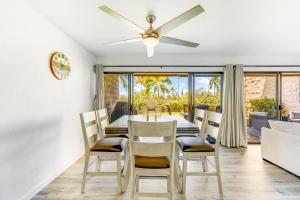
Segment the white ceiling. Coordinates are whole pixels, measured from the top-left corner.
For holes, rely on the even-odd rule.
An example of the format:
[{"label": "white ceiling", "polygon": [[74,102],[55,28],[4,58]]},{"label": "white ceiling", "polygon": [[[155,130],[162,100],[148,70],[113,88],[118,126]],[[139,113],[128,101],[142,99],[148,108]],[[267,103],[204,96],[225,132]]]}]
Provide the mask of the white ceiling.
[{"label": "white ceiling", "polygon": [[28,0],[26,1],[75,40],[81,44],[94,54],[100,57],[119,55],[125,56],[146,55],[146,50],[142,43],[113,46],[102,46],[103,43],[138,37],[139,35],[130,29],[104,13],[98,10],[99,6],[106,5],[125,16],[140,26],[146,28],[148,25],[145,18],[149,13],[155,14],[157,19],[153,27],[157,27],[176,16],[200,3],[206,11],[200,15],[169,33],[169,36],[201,43],[197,49],[164,44],[160,44],[156,49],[155,54],[164,55],[179,55],[213,57],[274,56],[295,56],[299,57],[300,53],[300,14],[299,10],[300,4],[300,0],[186,0],[182,1],[174,0],[65,0]]}]

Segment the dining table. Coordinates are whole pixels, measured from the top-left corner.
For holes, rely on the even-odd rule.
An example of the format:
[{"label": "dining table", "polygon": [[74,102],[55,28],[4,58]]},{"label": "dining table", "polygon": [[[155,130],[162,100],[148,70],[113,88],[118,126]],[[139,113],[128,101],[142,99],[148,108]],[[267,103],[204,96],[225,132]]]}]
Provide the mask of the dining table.
[{"label": "dining table", "polygon": [[155,122],[177,121],[177,130],[176,134],[179,135],[189,134],[190,135],[195,135],[199,134],[199,127],[191,122],[178,115],[163,115],[155,117],[153,116],[147,117],[144,115],[124,115],[119,118],[108,125],[105,129],[105,134],[109,135],[113,135],[114,134],[119,135],[128,134],[128,120],[136,121],[140,121],[147,122],[147,121],[151,122]]}]

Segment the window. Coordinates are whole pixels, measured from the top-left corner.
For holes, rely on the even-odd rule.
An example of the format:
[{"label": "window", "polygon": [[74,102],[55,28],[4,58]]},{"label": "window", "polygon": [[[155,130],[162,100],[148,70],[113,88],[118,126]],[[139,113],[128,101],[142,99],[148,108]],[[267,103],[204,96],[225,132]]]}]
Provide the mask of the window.
[{"label": "window", "polygon": [[195,107],[202,108],[206,108],[209,110],[220,112],[221,110],[221,103],[222,79],[221,74],[210,74],[206,75],[196,74],[195,77],[194,103]]},{"label": "window", "polygon": [[105,96],[105,107],[107,108],[109,115],[111,114],[114,109],[117,102],[128,102],[129,95],[128,90],[129,86],[128,81],[128,75],[126,74],[105,74],[104,76]]},{"label": "window", "polygon": [[153,74],[145,73],[135,73],[134,76],[134,90],[133,101],[135,112],[138,114],[142,114],[143,108],[147,103],[148,101],[152,101],[162,108],[162,114],[166,115],[170,114],[175,115],[180,115],[180,112],[184,112],[184,106],[188,104],[188,74],[184,73],[173,74],[163,73],[165,74],[157,73],[151,73]]},{"label": "window", "polygon": [[192,113],[194,107],[220,112],[221,112],[222,78],[222,73],[207,73],[203,74],[197,73],[166,72],[156,73],[145,72],[119,73],[110,73],[106,72],[104,76],[105,92],[105,105],[108,111],[109,115],[115,110],[117,105],[126,103],[128,110],[122,110],[122,114],[142,114],[143,108],[149,100],[154,101],[157,105],[161,107],[163,115],[177,115],[192,120]]}]

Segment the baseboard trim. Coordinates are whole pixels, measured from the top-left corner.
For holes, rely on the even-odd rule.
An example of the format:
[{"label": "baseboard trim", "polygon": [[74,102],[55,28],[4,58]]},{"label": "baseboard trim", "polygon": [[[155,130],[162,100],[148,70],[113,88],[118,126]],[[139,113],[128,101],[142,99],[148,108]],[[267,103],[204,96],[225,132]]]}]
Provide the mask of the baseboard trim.
[{"label": "baseboard trim", "polygon": [[49,184],[57,177],[70,167],[71,165],[81,158],[84,154],[83,152],[82,154],[64,165],[61,169],[56,172],[51,176],[46,179],[40,183],[31,190],[21,197],[19,200],[29,200],[31,199],[37,194],[44,188]]}]

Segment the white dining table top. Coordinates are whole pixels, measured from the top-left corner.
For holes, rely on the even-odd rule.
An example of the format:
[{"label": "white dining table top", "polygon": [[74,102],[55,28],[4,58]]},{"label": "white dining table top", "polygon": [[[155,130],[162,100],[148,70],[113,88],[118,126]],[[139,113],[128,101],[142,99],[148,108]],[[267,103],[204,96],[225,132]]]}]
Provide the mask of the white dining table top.
[{"label": "white dining table top", "polygon": [[[110,124],[106,127],[106,133],[110,134],[111,133],[126,133],[128,130],[128,120],[139,121],[147,121],[147,117],[142,115],[124,115],[118,119]],[[198,126],[183,118],[179,116],[175,115],[163,115],[157,117],[157,122],[171,121],[176,120],[177,122],[177,132],[182,133],[196,133],[200,132]],[[149,116],[149,122],[153,122],[155,121],[155,117],[153,116]]]}]

